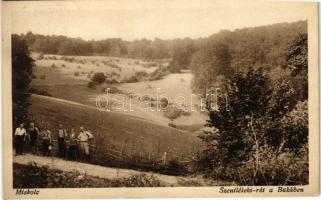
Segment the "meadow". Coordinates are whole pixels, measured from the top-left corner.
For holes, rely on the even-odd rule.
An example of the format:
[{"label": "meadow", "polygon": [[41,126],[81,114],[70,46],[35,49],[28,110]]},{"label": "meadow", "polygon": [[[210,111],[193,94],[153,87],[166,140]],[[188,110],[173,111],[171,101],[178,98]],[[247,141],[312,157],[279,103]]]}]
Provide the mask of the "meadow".
[{"label": "meadow", "polygon": [[[53,139],[56,139],[57,129],[59,124],[63,124],[67,131],[74,127],[77,132],[80,126],[84,126],[92,131],[95,137],[92,143],[98,150],[93,149],[92,158],[93,163],[110,166],[112,164],[123,167],[133,163],[133,158],[137,163],[134,165],[139,169],[140,161],[147,160],[162,164],[162,156],[166,154],[168,161],[173,160],[192,160],[199,149],[201,143],[199,139],[194,135],[186,131],[181,131],[177,129],[159,125],[145,119],[112,112],[103,112],[99,111],[94,107],[74,104],[62,101],[49,97],[34,95],[31,98],[31,106],[29,110],[31,117],[41,129],[50,129],[53,133]],[[115,162],[114,158],[120,156],[122,158]],[[107,152],[111,152],[111,156],[105,156]],[[129,163],[121,163],[127,159]]]},{"label": "meadow", "polygon": [[[96,56],[70,56],[48,55],[41,55],[40,60],[38,54],[34,54],[36,60],[34,70],[34,77],[31,84],[33,88],[44,91],[54,97],[77,102],[88,105],[95,106],[97,95],[102,95],[106,93],[104,88],[116,88],[117,91],[110,95],[110,99],[120,94],[126,96],[125,107],[129,107],[128,103],[129,95],[136,97],[130,99],[134,112],[123,112],[129,115],[148,119],[163,125],[168,125],[171,121],[161,112],[150,112],[141,108],[142,98],[149,98],[153,100],[152,104],[154,111],[157,103],[155,100],[159,95],[159,98],[166,97],[171,103],[182,100],[179,98],[184,98],[184,102],[180,102],[182,107],[189,111],[193,108],[194,112],[189,112],[188,115],[183,115],[175,119],[175,125],[180,127],[197,126],[201,128],[205,123],[207,117],[204,113],[198,112],[200,100],[197,95],[193,96],[191,88],[192,75],[189,71],[182,73],[172,73],[164,76],[157,80],[150,80],[152,75],[157,69],[164,68],[168,65],[168,61],[164,59],[146,61],[135,59]],[[97,72],[101,72],[105,74],[107,78],[106,82],[94,88],[88,88],[87,84],[92,76]]]}]

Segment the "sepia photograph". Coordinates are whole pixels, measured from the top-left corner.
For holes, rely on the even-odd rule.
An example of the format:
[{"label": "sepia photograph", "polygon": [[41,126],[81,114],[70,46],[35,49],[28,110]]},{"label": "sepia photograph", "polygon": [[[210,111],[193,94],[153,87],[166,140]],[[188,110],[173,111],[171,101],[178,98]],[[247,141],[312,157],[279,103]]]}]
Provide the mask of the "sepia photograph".
[{"label": "sepia photograph", "polygon": [[[150,188],[145,194],[150,197],[203,197],[251,195],[268,196],[318,195],[320,186],[319,171],[319,102],[318,3],[304,2],[215,0],[188,1],[182,0],[166,1],[116,1],[2,1],[2,54],[2,79],[3,95],[4,191],[8,198],[67,198],[144,197],[144,188]],[[78,188],[78,190],[62,190],[65,188]]]}]

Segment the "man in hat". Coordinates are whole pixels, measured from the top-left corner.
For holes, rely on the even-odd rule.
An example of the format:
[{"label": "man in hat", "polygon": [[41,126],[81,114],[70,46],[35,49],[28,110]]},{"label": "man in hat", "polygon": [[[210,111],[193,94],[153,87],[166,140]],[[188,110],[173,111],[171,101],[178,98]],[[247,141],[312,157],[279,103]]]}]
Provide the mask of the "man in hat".
[{"label": "man in hat", "polygon": [[93,138],[93,136],[88,129],[86,132],[83,127],[80,127],[80,132],[78,136],[78,138],[81,150],[86,160],[89,161],[90,159],[89,143]]}]

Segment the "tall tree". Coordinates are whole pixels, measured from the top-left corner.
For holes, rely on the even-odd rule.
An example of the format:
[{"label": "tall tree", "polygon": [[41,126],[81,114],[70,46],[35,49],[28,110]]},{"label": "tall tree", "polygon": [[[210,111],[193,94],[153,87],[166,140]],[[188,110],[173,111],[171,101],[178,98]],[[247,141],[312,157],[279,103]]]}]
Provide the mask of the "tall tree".
[{"label": "tall tree", "polygon": [[305,33],[306,34],[301,34],[296,38],[294,40],[291,45],[289,49],[288,58],[288,66],[289,66],[292,73],[291,73],[295,83],[295,88],[297,88],[298,96],[302,101],[308,99],[308,53],[307,38],[307,34]]},{"label": "tall tree", "polygon": [[[296,93],[287,80],[276,82],[272,84],[268,77],[266,72],[260,68],[258,69],[251,69],[246,73],[238,72],[224,84],[227,97],[220,97],[218,101],[218,110],[213,110],[209,109],[209,115],[208,126],[215,130],[200,136],[206,143],[207,147],[201,156],[200,163],[208,169],[215,170],[215,174],[221,178],[231,181],[237,181],[244,184],[271,184],[287,182],[287,178],[279,177],[273,175],[273,171],[280,165],[270,167],[280,154],[287,152],[293,155],[297,155],[307,143],[308,130],[307,121],[307,102],[300,102],[295,106],[297,102],[294,95]],[[283,165],[281,171],[287,177],[295,175],[284,171]],[[303,169],[305,164],[299,163],[295,163],[296,167]],[[300,181],[299,171],[294,179]]]},{"label": "tall tree", "polygon": [[26,40],[21,37],[17,35],[12,35],[11,41],[12,43],[12,90],[13,112],[13,125],[15,126],[19,123],[24,122],[28,119],[27,115],[29,104],[30,106],[29,99],[29,95],[28,91],[32,73],[33,60],[30,55]]},{"label": "tall tree", "polygon": [[216,42],[207,46],[201,50],[194,56],[191,64],[192,66],[192,70],[194,75],[193,84],[194,89],[199,92],[203,94],[207,92],[206,90],[215,87],[219,87],[221,79],[227,78],[233,74],[233,70],[231,67],[231,56],[230,51],[228,46],[220,42]]}]

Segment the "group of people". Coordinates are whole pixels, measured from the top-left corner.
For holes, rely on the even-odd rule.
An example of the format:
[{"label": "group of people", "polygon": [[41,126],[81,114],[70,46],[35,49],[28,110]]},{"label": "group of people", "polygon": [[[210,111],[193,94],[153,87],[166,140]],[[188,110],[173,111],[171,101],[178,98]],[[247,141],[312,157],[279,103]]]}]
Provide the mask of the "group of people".
[{"label": "group of people", "polygon": [[[85,160],[90,160],[90,147],[89,143],[94,138],[90,130],[86,130],[81,126],[78,135],[75,130],[76,129],[71,128],[69,132],[65,129],[60,123],[57,131],[58,151],[58,156],[62,158],[68,158],[72,160],[77,159],[79,154],[79,150]],[[45,156],[51,156],[52,149],[53,147],[52,134],[49,129],[41,131],[36,127],[34,123],[30,123],[28,130],[22,122],[16,129],[14,134],[15,138],[15,143],[16,155],[22,155],[24,152],[24,147],[27,143],[28,140],[30,149],[33,153],[39,153],[39,145],[42,141],[42,154]]]}]

